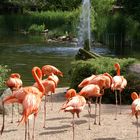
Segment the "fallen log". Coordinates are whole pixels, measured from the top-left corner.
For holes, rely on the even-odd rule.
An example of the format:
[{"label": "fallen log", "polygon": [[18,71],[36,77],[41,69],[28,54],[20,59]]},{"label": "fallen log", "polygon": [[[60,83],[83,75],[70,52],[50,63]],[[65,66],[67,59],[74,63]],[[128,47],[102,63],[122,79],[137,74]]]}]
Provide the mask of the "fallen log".
[{"label": "fallen log", "polygon": [[76,60],[80,59],[84,60],[92,58],[94,58],[94,59],[98,57],[102,57],[100,55],[90,51],[88,51],[82,48],[81,47],[76,55]]}]

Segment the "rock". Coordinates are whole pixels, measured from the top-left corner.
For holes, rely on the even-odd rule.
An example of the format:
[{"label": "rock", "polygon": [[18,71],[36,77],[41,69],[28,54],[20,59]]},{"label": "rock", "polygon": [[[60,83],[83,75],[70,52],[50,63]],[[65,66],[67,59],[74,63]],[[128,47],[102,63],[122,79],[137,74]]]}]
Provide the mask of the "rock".
[{"label": "rock", "polygon": [[[3,97],[4,99],[7,95],[8,96],[12,94],[12,90],[11,92],[10,88],[8,88],[4,90],[0,98],[0,114],[4,113],[3,112],[3,107],[2,103]],[[11,113],[11,106],[10,105],[6,105],[5,108],[5,114],[9,114],[9,110]]]},{"label": "rock", "polygon": [[132,73],[140,74],[140,64],[133,64],[128,67],[128,71]]},{"label": "rock", "polygon": [[129,66],[127,70],[128,76],[129,84],[134,91],[139,92],[140,90],[140,64],[133,64]]},{"label": "rock", "polygon": [[78,40],[77,38],[76,38],[72,38],[72,42],[76,42],[77,44]]}]

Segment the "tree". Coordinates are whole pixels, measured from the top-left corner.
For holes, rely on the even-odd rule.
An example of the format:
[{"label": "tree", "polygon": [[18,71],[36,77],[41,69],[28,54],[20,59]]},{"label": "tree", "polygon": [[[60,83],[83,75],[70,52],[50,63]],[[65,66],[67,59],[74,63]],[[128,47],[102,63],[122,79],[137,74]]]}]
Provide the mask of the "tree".
[{"label": "tree", "polygon": [[134,19],[138,21],[140,21],[140,0],[122,0],[122,5],[124,6],[124,10],[127,15],[132,17]]}]

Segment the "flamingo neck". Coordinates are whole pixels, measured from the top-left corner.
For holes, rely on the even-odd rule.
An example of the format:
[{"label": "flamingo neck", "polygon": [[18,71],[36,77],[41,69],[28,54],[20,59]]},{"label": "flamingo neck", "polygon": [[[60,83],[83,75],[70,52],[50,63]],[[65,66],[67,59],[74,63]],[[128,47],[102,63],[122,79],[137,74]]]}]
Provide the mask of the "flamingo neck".
[{"label": "flamingo neck", "polygon": [[33,67],[32,72],[32,74],[34,78],[38,85],[38,88],[42,93],[43,96],[45,92],[45,89],[42,83],[41,84],[42,76],[42,72],[40,68],[38,67]]},{"label": "flamingo neck", "polygon": [[120,68],[118,68],[117,71],[117,75],[120,76]]},{"label": "flamingo neck", "polygon": [[117,74],[117,76],[120,76],[120,66],[117,62],[115,65],[115,66]]}]

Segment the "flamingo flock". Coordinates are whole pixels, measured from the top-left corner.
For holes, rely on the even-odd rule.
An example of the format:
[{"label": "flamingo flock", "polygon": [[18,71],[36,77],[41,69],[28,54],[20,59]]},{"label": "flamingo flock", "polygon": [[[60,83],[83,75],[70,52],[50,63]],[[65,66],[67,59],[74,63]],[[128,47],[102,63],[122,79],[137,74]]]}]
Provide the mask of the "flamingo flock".
[{"label": "flamingo flock", "polygon": [[[52,91],[54,92],[56,87],[58,83],[58,78],[54,74],[56,74],[63,76],[62,72],[57,69],[56,67],[49,65],[45,65],[42,69],[42,70],[38,67],[37,66],[33,67],[32,71],[32,75],[35,81],[35,84],[31,86],[24,87],[22,86],[22,82],[18,73],[11,74],[10,78],[7,80],[6,84],[11,90],[12,88],[12,95],[7,96],[3,99],[2,103],[3,107],[3,111],[4,111],[4,104],[17,103],[21,104],[23,108],[23,111],[21,121],[20,119],[19,124],[24,123],[25,123],[25,140],[27,139],[27,133],[28,135],[28,140],[29,138],[29,117],[33,115],[34,117],[33,127],[32,134],[32,139],[34,140],[34,133],[36,116],[38,115],[39,109],[40,104],[43,97],[43,96],[47,95],[49,91]],[[53,85],[53,90],[51,88],[49,84],[50,89],[46,88],[46,86],[48,87],[47,83],[46,85],[46,80],[42,80],[42,75],[49,75],[48,80],[52,81]],[[2,134],[5,126],[5,113],[3,112],[3,122],[1,130],[1,134]],[[51,73],[50,71],[51,69]],[[54,73],[53,75],[53,71]],[[45,121],[45,118],[44,119]],[[45,122],[44,123],[45,125]]]},{"label": "flamingo flock", "polygon": [[[21,105],[22,105],[23,110],[22,115],[21,121],[20,119],[18,126],[20,124],[25,124],[25,140],[27,140],[27,135],[30,140],[29,120],[32,115],[34,117],[32,131],[32,140],[36,139],[35,138],[35,125],[36,119],[38,115],[40,105],[43,97],[45,97],[44,105],[43,128],[46,128],[46,110],[47,98],[50,94],[51,98],[51,102],[53,103],[52,99],[53,94],[58,86],[59,80],[58,76],[59,76],[63,77],[63,73],[57,68],[54,66],[50,65],[46,65],[41,68],[43,69],[36,66],[32,68],[32,75],[35,81],[34,85],[24,87],[21,78],[20,74],[16,73],[11,74],[7,81],[6,82],[7,87],[11,88],[12,94],[8,96],[7,96],[2,100],[3,110],[3,121],[1,129],[1,134],[2,134],[5,127],[5,117],[4,108],[5,104],[12,104],[17,103]],[[120,75],[120,67],[119,63],[115,63],[114,66],[116,70],[116,76],[112,77],[109,73],[105,73],[97,75],[91,75],[91,76],[84,79],[79,83],[78,88],[80,88],[80,90],[78,94],[75,89],[68,89],[65,95],[66,100],[62,105],[60,108],[60,111],[69,112],[72,114],[72,122],[73,136],[73,140],[75,139],[75,121],[74,119],[76,114],[78,118],[86,105],[87,103],[88,107],[89,121],[89,125],[88,129],[90,130],[91,129],[90,122],[91,124],[90,118],[91,120],[91,106],[92,98],[94,97],[96,98],[95,105],[95,119],[94,124],[97,124],[96,120],[97,112],[97,105],[99,100],[99,125],[101,125],[101,102],[106,89],[111,89],[113,94],[115,91],[116,106],[116,110],[115,119],[117,119],[117,107],[118,105],[117,92],[119,92],[120,102],[120,114],[121,112],[121,94],[127,85],[127,81],[124,77]],[[137,93],[133,92],[131,95],[132,101],[133,99],[132,108],[132,115],[135,115],[138,124],[138,115],[140,114],[140,98]],[[12,121],[10,122],[13,122],[13,108],[12,111]],[[138,136],[138,125],[137,126],[137,138]],[[47,79],[43,79],[46,75]],[[51,110],[53,109],[53,104],[52,105]]]}]

